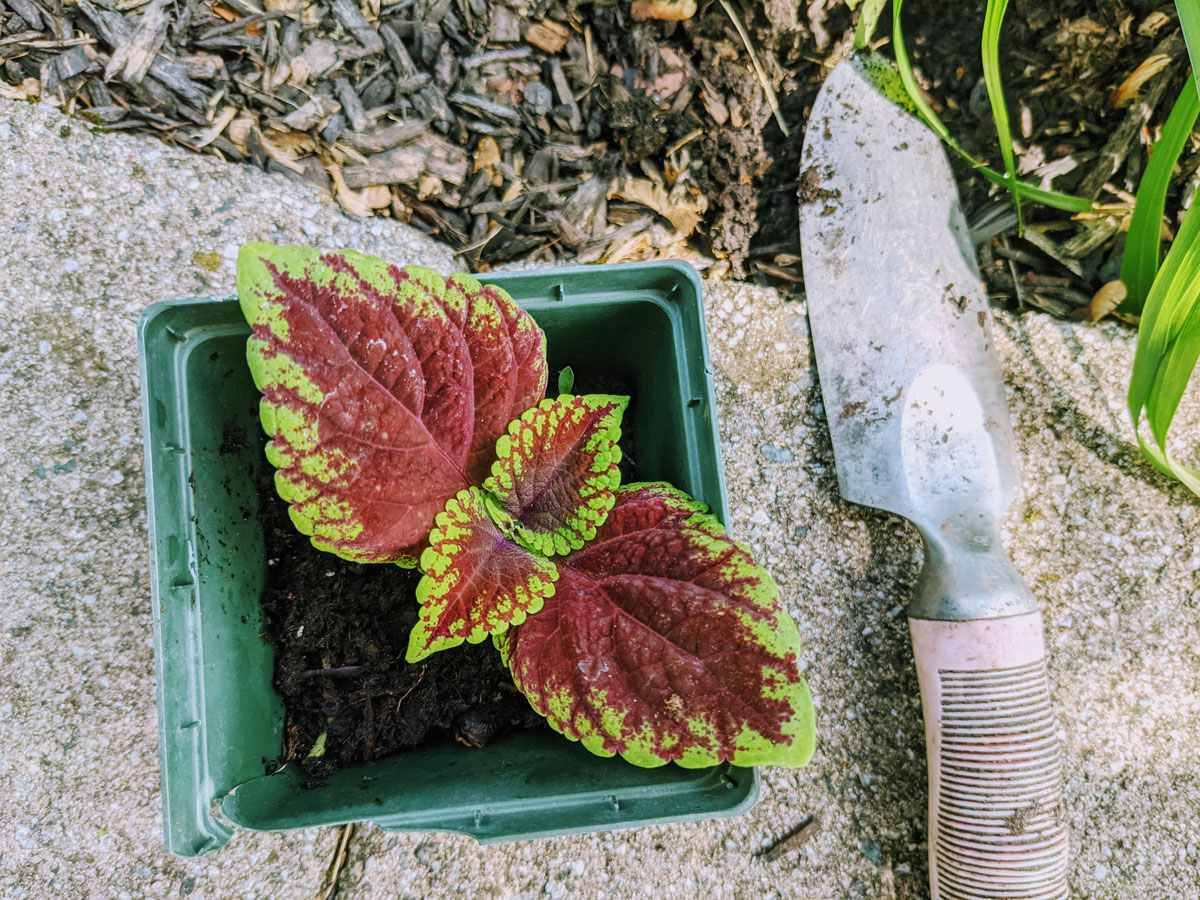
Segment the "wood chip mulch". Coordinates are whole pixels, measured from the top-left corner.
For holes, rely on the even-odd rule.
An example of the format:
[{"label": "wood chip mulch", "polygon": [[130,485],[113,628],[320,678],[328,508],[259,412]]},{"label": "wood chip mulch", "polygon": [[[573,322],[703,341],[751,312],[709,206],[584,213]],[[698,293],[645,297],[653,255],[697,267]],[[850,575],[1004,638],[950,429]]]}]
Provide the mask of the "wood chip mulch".
[{"label": "wood chip mulch", "polygon": [[[750,277],[795,291],[802,287],[797,222],[799,154],[805,120],[825,70],[848,52],[856,19],[844,0],[517,0],[90,0],[1,0],[0,5],[0,97],[50,101],[104,129],[152,133],[181,146],[282,174],[330,192],[350,214],[394,216],[444,240],[477,272],[517,258],[546,262],[612,262],[669,257],[687,259],[714,276]],[[1026,0],[1007,14],[1001,59],[1021,178],[1099,201],[1097,212],[1079,217],[1029,205],[1022,235],[1008,197],[957,162],[960,190],[992,295],[999,301],[1081,318],[1096,313],[1097,292],[1116,278],[1136,184],[1189,66],[1171,0]],[[948,18],[939,0],[910,0],[905,6],[907,40],[921,86],[956,138],[976,156],[999,163],[978,51],[984,1],[972,0]],[[1199,180],[1200,145],[1192,141],[1173,180],[1163,228],[1168,237]],[[684,21],[641,20],[652,11],[691,16]],[[875,44],[890,54],[886,15]]]},{"label": "wood chip mulch", "polygon": [[[676,25],[637,24],[625,4],[539,2],[528,8],[475,0],[407,0],[384,6],[377,0],[266,0],[265,9],[248,0],[6,0],[0,7],[0,92],[12,99],[49,99],[105,130],[153,132],[178,145],[286,175],[329,191],[351,214],[392,216],[446,240],[477,270],[520,257],[585,262],[672,256],[708,262],[688,245],[708,213],[709,191],[700,186],[694,152],[706,129],[760,125],[770,113],[724,95],[689,60],[654,35]],[[733,45],[727,34],[716,36],[726,54]]]}]

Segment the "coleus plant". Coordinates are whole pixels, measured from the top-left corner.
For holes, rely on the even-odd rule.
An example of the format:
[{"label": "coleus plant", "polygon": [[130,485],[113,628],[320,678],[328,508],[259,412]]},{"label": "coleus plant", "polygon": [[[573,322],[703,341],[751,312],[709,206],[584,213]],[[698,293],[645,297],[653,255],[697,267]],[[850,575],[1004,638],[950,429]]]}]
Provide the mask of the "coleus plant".
[{"label": "coleus plant", "polygon": [[238,255],[240,307],[252,329],[247,348],[278,492],[289,503],[292,521],[318,548],[352,560],[420,568],[418,621],[409,638],[409,663],[465,642],[493,639],[517,686],[552,727],[600,756],[619,754],[634,765],[805,765],[813,751],[812,707],[798,664],[799,635],[770,577],[697,501],[665,483],[620,485],[620,426],[628,398],[600,395],[544,397],[547,380],[546,338],[538,326],[504,291],[463,274],[445,277],[420,266],[399,267],[356,253],[249,244]]}]

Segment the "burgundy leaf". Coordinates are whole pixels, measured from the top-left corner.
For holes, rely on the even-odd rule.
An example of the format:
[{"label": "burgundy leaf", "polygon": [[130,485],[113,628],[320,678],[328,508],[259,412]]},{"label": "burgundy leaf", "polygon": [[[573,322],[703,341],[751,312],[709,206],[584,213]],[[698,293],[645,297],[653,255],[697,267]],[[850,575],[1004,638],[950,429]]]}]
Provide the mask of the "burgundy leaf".
[{"label": "burgundy leaf", "polygon": [[[322,254],[312,249],[250,244],[239,255],[238,282],[242,310],[253,331],[247,347],[251,371],[263,395],[262,420],[271,439],[267,456],[279,469],[276,480],[281,496],[292,504],[293,521],[318,547],[358,561],[395,561],[412,565],[437,513],[456,492],[471,482],[485,448],[490,453],[498,433],[491,419],[520,413],[519,385],[545,381],[544,336],[524,311],[501,308],[495,289],[472,289],[472,279],[461,277],[453,286],[434,272],[418,267],[399,268],[353,252]],[[512,384],[492,401],[483,385]],[[484,397],[482,429],[477,397]]]},{"label": "burgundy leaf", "polygon": [[496,502],[476,486],[458,493],[438,516],[419,564],[424,573],[416,592],[421,607],[419,620],[410,635],[406,661],[414,663],[434,652],[467,642],[478,643],[489,634],[498,634],[541,609],[545,597],[552,594],[558,574],[554,563],[520,546],[505,533],[512,524],[499,508],[488,508]]},{"label": "burgundy leaf", "polygon": [[693,500],[665,484],[627,486],[616,491],[616,504],[593,541],[559,563],[558,587],[539,613],[495,639],[520,689],[552,726],[601,755],[619,754],[636,765],[653,766],[672,761],[687,767],[707,766],[726,760],[741,765],[805,765],[813,750],[812,711],[808,691],[797,665],[798,630],[780,603],[772,578]]},{"label": "burgundy leaf", "polygon": [[629,397],[602,395],[573,396],[565,394],[555,399],[545,399],[509,424],[506,434],[497,441],[491,474],[482,485],[493,494],[517,523],[516,537],[524,546],[548,556],[566,554],[592,539],[613,505],[613,491],[620,482],[620,425]]}]

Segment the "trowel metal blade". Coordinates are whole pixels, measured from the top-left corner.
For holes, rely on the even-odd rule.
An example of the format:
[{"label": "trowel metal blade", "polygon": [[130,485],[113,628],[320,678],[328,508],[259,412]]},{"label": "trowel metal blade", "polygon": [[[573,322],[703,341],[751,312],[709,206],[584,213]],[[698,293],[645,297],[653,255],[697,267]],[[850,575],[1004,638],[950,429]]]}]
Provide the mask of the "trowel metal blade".
[{"label": "trowel metal blade", "polygon": [[927,527],[946,527],[951,517],[991,526],[1009,505],[1016,482],[1011,431],[999,366],[990,336],[990,312],[949,166],[938,138],[915,117],[888,100],[876,87],[870,61],[856,56],[839,64],[824,83],[808,121],[801,166],[802,204],[800,213],[803,265],[811,330],[842,494],[850,501],[892,511]]}]

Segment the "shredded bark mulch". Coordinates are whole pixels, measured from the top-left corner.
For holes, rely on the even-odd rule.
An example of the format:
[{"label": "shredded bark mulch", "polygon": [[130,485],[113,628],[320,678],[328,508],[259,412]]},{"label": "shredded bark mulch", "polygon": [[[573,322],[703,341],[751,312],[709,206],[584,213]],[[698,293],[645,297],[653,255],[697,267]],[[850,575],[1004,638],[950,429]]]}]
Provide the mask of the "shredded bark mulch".
[{"label": "shredded bark mulch", "polygon": [[[637,20],[656,4],[687,11],[691,0],[401,0],[70,0],[7,0],[0,8],[0,93],[10,98],[47,99],[105,129],[154,133],[167,142],[284,174],[331,192],[350,214],[393,216],[448,241],[476,271],[510,260],[605,262],[664,257],[687,258],[714,276],[751,277],[793,289],[801,284],[797,222],[798,159],[805,119],[824,73],[850,46],[856,16],[842,0],[769,0],[762,4],[710,0],[684,21]],[[1022,177],[1104,203],[1085,219],[1030,205],[1026,233],[1019,238],[1011,202],[962,164],[959,168],[965,204],[993,295],[1016,306],[1035,306],[1063,316],[1082,314],[1094,291],[1116,277],[1133,190],[1189,65],[1172,3],[1137,0],[1016,0],[1008,10],[1002,46],[1004,76]],[[955,136],[973,153],[996,164],[999,156],[978,57],[984,2],[958,4],[950,16],[940,0],[909,0],[905,7],[906,35],[922,87]],[[1192,146],[1185,155],[1166,207],[1168,232],[1194,188],[1200,157]],[[887,55],[891,25],[883,21],[874,44]]]}]

